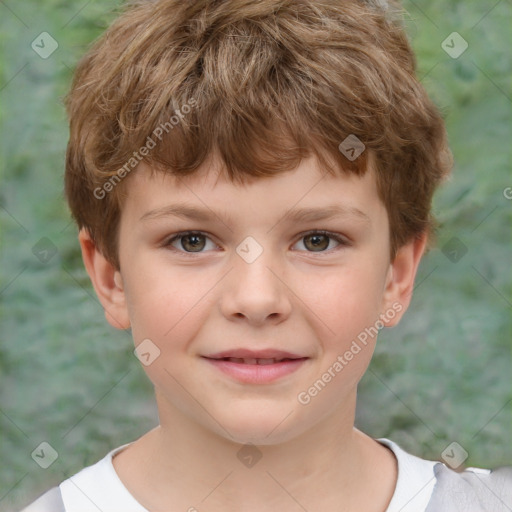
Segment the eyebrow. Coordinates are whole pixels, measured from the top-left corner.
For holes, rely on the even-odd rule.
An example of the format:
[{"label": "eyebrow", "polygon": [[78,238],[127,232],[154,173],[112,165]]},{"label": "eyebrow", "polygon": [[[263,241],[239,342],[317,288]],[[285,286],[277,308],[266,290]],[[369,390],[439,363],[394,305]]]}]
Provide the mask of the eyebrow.
[{"label": "eyebrow", "polygon": [[[290,222],[310,222],[339,217],[349,217],[370,223],[370,217],[358,208],[339,205],[331,205],[326,207],[316,208],[308,208],[292,209],[280,219]],[[140,217],[140,221],[157,219],[172,216],[187,219],[206,222],[216,217],[228,223],[232,223],[232,217],[225,212],[221,211],[217,213],[212,210],[199,208],[191,205],[183,204],[173,204],[152,210],[144,214]]]}]

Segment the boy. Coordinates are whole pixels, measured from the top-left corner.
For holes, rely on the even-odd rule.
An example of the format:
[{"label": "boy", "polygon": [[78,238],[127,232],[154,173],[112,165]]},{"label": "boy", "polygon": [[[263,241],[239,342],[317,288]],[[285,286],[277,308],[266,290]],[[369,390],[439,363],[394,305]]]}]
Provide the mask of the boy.
[{"label": "boy", "polygon": [[357,385],[370,362],[379,329],[396,326],[410,303],[415,274],[431,233],[430,205],[435,188],[450,171],[450,159],[442,119],[414,75],[414,57],[397,18],[398,5],[358,0],[197,0],[157,0],[132,3],[79,64],[68,100],[70,131],[66,168],[66,195],[79,228],[83,260],[110,325],[132,331],[137,354],[155,388],[161,424],[133,443],[114,449],[103,460],[63,482],[25,510],[156,512],[161,511],[398,511],[508,510],[512,509],[511,470],[453,472],[440,463],[418,459],[387,440],[374,440],[354,428]]}]

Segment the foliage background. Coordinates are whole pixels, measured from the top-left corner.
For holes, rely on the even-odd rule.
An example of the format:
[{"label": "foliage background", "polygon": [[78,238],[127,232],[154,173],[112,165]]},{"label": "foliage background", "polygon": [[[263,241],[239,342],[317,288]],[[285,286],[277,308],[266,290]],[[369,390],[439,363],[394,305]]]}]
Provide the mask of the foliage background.
[{"label": "foliage background", "polygon": [[[1,237],[0,298],[1,306],[0,509],[18,510],[44,490],[104,456],[111,448],[135,439],[158,422],[151,387],[133,354],[130,334],[109,328],[81,263],[76,234],[63,199],[62,181],[67,125],[61,102],[77,59],[113,17],[118,2],[75,0],[0,0],[1,53],[0,72],[1,159],[0,220]],[[389,437],[417,455],[436,460],[449,443],[456,441],[470,454],[466,464],[489,467],[512,463],[511,428],[511,309],[510,234],[512,203],[503,193],[512,183],[510,169],[511,112],[510,63],[512,3],[508,0],[487,2],[407,0],[404,4],[409,13],[406,23],[418,57],[419,76],[445,115],[456,163],[453,179],[437,195],[434,209],[440,221],[439,246],[427,255],[421,266],[412,307],[399,327],[382,333],[371,368],[361,384],[357,426],[375,437]],[[30,454],[41,441],[48,441],[60,454],[56,462],[45,471],[35,464]],[[57,40],[60,48],[45,60],[31,49],[31,42],[45,30]],[[441,48],[442,41],[455,30],[470,44],[463,56],[453,60]],[[46,264],[33,254],[41,247],[49,251]]]}]

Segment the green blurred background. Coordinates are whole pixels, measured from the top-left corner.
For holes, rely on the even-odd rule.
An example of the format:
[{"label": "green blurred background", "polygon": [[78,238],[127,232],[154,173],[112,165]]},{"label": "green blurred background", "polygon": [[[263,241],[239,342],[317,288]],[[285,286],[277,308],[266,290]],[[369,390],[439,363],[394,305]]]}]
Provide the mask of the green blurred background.
[{"label": "green blurred background", "polygon": [[[76,61],[113,18],[118,2],[75,0],[8,0],[0,2],[1,44],[0,84],[1,148],[0,228],[1,232],[0,302],[0,361],[1,383],[0,429],[0,510],[17,510],[47,488],[104,456],[111,448],[133,440],[158,422],[151,388],[133,352],[130,335],[108,327],[82,266],[76,234],[63,199],[62,180],[67,127],[62,101]],[[400,327],[382,332],[374,360],[360,387],[357,426],[375,437],[389,437],[416,455],[437,460],[452,441],[458,442],[469,454],[467,465],[490,467],[512,463],[511,306],[511,239],[512,185],[510,170],[511,110],[510,63],[512,3],[508,0],[486,2],[410,0],[403,3],[409,13],[406,24],[418,57],[419,77],[444,113],[456,162],[453,178],[437,195],[434,209],[441,223],[436,247],[422,262],[411,307]],[[58,458],[47,470],[37,466],[30,454],[45,440],[58,452]],[[56,51],[44,59],[30,46],[46,31],[59,43]],[[448,56],[441,44],[462,48],[451,32],[458,32],[469,46],[458,59]],[[43,51],[51,49],[48,38]]]}]

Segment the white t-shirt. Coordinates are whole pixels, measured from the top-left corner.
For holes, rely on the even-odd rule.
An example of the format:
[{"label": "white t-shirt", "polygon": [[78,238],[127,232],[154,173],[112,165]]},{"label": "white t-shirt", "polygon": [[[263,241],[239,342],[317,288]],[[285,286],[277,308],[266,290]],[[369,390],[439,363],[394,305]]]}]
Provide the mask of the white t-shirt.
[{"label": "white t-shirt", "polygon": [[[112,461],[113,456],[128,445],[124,445],[111,451],[101,460],[95,464],[85,468],[59,485],[66,512],[89,512],[99,510],[103,512],[149,512],[129,492],[119,478],[114,468]],[[379,442],[392,450],[398,460],[398,478],[394,494],[386,512],[424,512],[430,499],[436,480],[433,469],[437,462],[423,460],[404,451],[392,441],[380,438]]]}]

